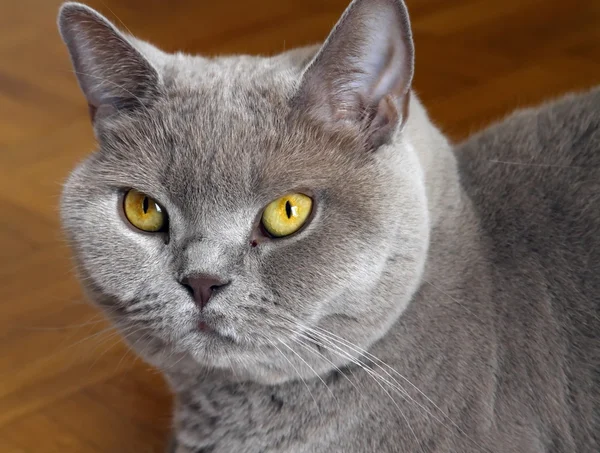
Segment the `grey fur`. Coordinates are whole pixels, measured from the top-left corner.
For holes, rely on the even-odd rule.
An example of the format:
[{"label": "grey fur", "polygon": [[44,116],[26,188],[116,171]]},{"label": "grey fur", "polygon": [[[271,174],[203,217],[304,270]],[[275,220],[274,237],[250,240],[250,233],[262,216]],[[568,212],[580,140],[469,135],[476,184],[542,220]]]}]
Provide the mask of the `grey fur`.
[{"label": "grey fur", "polygon": [[[163,370],[176,396],[173,453],[451,452],[597,452],[600,448],[599,242],[600,128],[600,89],[521,112],[453,149],[430,120],[415,94],[408,94],[412,72],[412,44],[406,10],[400,0],[355,0],[324,47],[298,49],[268,58],[243,56],[210,59],[163,52],[118,31],[84,5],[64,4],[58,22],[91,109],[99,149],[76,167],[66,183],[62,200],[62,221],[86,292],[111,318],[142,357]],[[294,237],[251,244],[253,229],[264,206],[287,191],[309,191],[316,201],[316,213],[309,225]],[[159,200],[170,214],[169,234],[143,234],[129,226],[120,211],[123,191],[131,186]],[[201,313],[179,280],[191,272],[213,273],[232,281]],[[349,35],[378,40],[400,51],[401,60],[360,52],[379,48],[347,39]],[[387,69],[403,74],[381,92],[371,85]],[[209,335],[196,329],[200,319],[210,323],[221,335]],[[372,18],[398,17],[374,32]],[[335,65],[351,55],[356,65]],[[331,83],[320,83],[334,68]]]}]

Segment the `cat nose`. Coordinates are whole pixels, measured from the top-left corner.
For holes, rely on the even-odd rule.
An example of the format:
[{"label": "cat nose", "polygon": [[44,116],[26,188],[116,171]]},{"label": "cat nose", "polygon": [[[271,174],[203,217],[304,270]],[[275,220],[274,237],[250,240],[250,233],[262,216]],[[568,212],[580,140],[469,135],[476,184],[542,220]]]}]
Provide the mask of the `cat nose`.
[{"label": "cat nose", "polygon": [[208,303],[214,291],[221,289],[231,283],[213,275],[201,274],[194,274],[185,277],[181,280],[181,284],[186,287],[192,294],[195,302],[201,310],[203,309]]}]

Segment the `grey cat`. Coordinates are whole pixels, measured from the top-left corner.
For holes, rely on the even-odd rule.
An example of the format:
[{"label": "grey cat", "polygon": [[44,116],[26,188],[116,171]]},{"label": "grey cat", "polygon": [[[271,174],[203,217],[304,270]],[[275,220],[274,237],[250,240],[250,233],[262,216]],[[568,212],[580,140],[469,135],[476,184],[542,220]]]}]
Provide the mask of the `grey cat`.
[{"label": "grey cat", "polygon": [[412,88],[414,53],[407,9],[401,0],[354,0],[322,46],[301,48],[270,57],[235,56],[211,59],[180,54],[171,55],[123,33],[87,6],[67,2],[60,11],[59,26],[88,104],[99,148],[73,170],[64,187],[61,215],[86,293],[118,326],[129,343],[146,361],[162,369],[176,396],[172,450],[177,453],[444,452],[599,452],[600,442],[600,89],[572,96],[532,110],[521,111],[454,149],[429,119]]}]

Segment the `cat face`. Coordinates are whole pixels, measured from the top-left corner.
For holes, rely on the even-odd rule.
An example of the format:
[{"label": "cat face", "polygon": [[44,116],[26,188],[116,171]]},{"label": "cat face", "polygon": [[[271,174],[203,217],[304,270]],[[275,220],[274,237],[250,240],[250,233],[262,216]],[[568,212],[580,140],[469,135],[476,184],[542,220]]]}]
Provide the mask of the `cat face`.
[{"label": "cat face", "polygon": [[[105,309],[133,346],[152,363],[165,368],[173,357],[186,358],[202,367],[227,369],[243,376],[275,383],[349,362],[356,352],[319,355],[319,331],[341,336],[362,348],[377,340],[400,314],[416,284],[427,246],[427,217],[421,172],[414,152],[402,134],[412,70],[412,47],[403,5],[395,1],[354,1],[322,49],[300,49],[270,58],[239,57],[212,59],[167,54],[123,35],[98,14],[81,5],[67,4],[61,11],[59,23],[88,102],[100,148],[75,169],[65,185],[62,201],[62,221],[74,251],[80,276],[92,300]],[[374,24],[383,17],[390,33],[374,32]],[[377,58],[378,45],[387,44],[388,52]],[[356,33],[359,22],[365,30]]]}]

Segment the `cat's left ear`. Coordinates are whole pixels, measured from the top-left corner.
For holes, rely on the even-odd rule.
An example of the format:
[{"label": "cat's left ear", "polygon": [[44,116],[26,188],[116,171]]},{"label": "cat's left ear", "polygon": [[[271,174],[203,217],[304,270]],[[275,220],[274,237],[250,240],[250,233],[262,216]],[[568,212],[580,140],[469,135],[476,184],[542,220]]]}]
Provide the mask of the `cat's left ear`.
[{"label": "cat's left ear", "polygon": [[354,0],[347,9],[316,56],[303,74],[299,89],[293,100],[293,109],[308,114],[312,119],[332,130],[348,130],[363,135],[365,142],[370,149],[375,149],[389,141],[396,130],[407,120],[410,91],[414,68],[414,49],[407,10],[403,0]]}]

